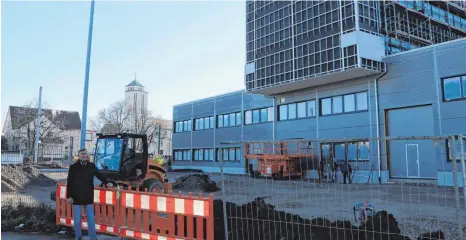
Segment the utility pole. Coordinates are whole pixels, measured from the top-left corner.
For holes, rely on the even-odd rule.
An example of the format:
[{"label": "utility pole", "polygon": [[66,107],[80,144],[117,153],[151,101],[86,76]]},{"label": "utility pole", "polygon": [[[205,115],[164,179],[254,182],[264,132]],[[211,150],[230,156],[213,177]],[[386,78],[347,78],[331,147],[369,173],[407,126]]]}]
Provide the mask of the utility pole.
[{"label": "utility pole", "polygon": [[92,39],[93,23],[94,11],[94,7],[95,1],[93,0],[91,1],[90,16],[89,26],[88,39],[87,49],[86,66],[85,74],[84,89],[83,100],[82,113],[81,128],[80,143],[80,147],[81,149],[85,148],[87,117],[87,110],[88,94],[89,82],[90,60],[91,51]]},{"label": "utility pole", "polygon": [[160,155],[160,151],[161,139],[161,126],[159,123],[158,128],[158,138],[157,155]]},{"label": "utility pole", "polygon": [[40,129],[41,110],[42,90],[42,86],[40,86],[39,91],[39,97],[38,101],[37,114],[35,127],[35,131],[34,150],[34,163],[37,163],[38,161],[38,149],[39,145]]}]

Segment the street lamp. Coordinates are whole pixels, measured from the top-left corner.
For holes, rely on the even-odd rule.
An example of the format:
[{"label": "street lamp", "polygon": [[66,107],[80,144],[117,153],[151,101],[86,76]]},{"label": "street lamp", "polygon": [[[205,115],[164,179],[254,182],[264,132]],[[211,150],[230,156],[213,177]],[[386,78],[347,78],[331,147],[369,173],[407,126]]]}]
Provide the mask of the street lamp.
[{"label": "street lamp", "polygon": [[94,13],[94,7],[95,1],[93,0],[91,1],[90,16],[89,26],[88,39],[87,49],[86,64],[85,76],[84,87],[83,99],[82,114],[81,128],[80,145],[80,149],[81,149],[85,148],[87,117],[87,107],[88,97],[89,79],[90,63],[90,59],[92,40],[93,21]]}]

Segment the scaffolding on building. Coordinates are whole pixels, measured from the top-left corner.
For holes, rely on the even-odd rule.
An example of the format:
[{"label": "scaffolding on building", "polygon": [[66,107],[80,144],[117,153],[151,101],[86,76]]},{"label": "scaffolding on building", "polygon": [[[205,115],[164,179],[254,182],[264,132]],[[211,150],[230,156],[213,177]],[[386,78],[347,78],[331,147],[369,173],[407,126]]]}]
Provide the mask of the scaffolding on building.
[{"label": "scaffolding on building", "polygon": [[392,54],[416,48],[458,39],[466,36],[466,20],[463,19],[466,17],[466,3],[459,1],[434,1],[430,2],[422,1],[403,1],[385,0],[383,3],[383,33],[386,37],[386,54]]}]

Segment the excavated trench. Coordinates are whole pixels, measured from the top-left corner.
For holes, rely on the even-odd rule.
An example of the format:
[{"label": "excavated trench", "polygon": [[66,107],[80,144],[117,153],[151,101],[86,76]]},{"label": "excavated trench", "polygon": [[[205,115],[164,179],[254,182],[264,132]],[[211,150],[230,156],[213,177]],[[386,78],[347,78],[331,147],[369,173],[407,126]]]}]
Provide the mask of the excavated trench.
[{"label": "excavated trench", "polygon": [[[350,240],[409,240],[409,237],[401,235],[398,223],[392,214],[385,211],[377,212],[375,216],[369,217],[365,223],[360,226],[354,226],[348,221],[339,221],[333,222],[323,218],[309,219],[305,219],[299,216],[281,211],[277,211],[273,205],[267,204],[262,198],[258,198],[251,202],[240,206],[230,202],[226,202],[227,220],[228,229],[227,233],[230,240],[256,239],[279,240],[337,240],[341,239]],[[223,202],[220,200],[215,200],[214,204],[215,224],[215,240],[224,240],[225,232],[223,210]],[[425,233],[417,238],[419,240],[445,239],[442,231]]]},{"label": "excavated trench", "polygon": [[[252,202],[242,205],[226,202],[228,236],[230,240],[258,239],[277,240],[337,240],[341,239],[350,240],[409,240],[409,237],[402,235],[397,221],[393,215],[385,211],[378,212],[372,217],[368,217],[367,221],[360,226],[354,226],[348,221],[331,221],[323,218],[305,219],[300,216],[276,210],[274,206],[266,203],[263,198],[256,198]],[[33,207],[20,204],[16,206],[6,203],[2,203],[1,213],[2,231],[54,233],[57,229],[55,221],[55,210],[49,206],[43,205]],[[215,240],[221,240],[225,238],[223,202],[215,199],[214,206]],[[445,239],[442,231],[421,234],[416,240],[436,240]]]}]

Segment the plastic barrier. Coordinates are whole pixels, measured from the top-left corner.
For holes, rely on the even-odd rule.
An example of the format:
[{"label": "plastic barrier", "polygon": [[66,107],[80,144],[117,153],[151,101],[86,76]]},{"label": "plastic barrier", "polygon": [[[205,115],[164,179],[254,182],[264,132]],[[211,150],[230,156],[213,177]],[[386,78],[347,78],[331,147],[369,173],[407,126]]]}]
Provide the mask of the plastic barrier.
[{"label": "plastic barrier", "polygon": [[[213,194],[206,198],[200,194],[194,197],[191,193],[184,197],[181,193],[176,194],[166,194],[154,192],[144,192],[128,190],[120,190],[96,187],[94,191],[94,206],[96,225],[96,230],[101,233],[127,238],[136,239],[165,239],[169,240],[188,239],[199,239],[214,240]],[[56,212],[56,219],[57,225],[72,227],[74,225],[72,205],[66,201],[66,185],[61,183],[57,185]],[[82,212],[82,225],[83,229],[87,229],[87,222],[84,212]]]},{"label": "plastic barrier", "polygon": [[[119,204],[116,198],[116,191],[112,189],[108,189],[99,187],[96,187],[94,191],[94,207],[96,227],[97,232],[118,236],[119,235],[117,225]],[[70,227],[74,226],[74,212],[71,204],[67,202],[66,189],[66,184],[58,184],[56,194],[56,211],[57,225],[61,225]],[[88,225],[83,209],[81,216],[82,216],[81,223],[83,229],[87,229]]]}]

